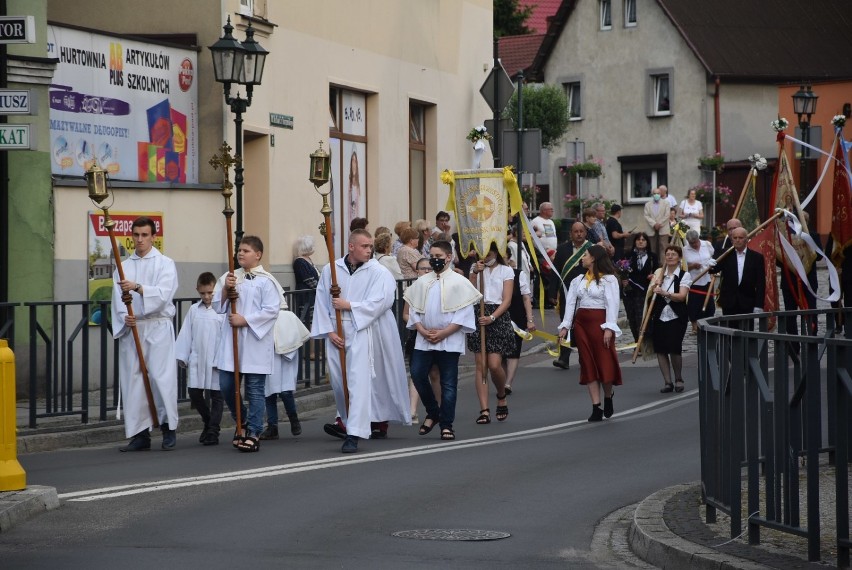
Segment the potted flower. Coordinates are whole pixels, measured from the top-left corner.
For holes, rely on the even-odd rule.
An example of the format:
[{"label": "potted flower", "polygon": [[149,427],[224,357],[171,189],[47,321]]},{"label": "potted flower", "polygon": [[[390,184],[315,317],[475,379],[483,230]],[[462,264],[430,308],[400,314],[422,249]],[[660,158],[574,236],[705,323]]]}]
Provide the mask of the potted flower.
[{"label": "potted flower", "polygon": [[[536,185],[537,186],[533,186],[523,185],[520,190],[522,201],[527,204],[531,206],[538,203],[538,196],[540,192],[540,187]],[[532,199],[535,197],[535,200]]]},{"label": "potted flower", "polygon": [[573,194],[566,194],[563,200],[563,206],[569,217],[578,219],[584,209],[589,208],[594,204],[600,202],[605,206],[607,212],[609,212],[611,207],[615,200],[604,199],[601,195],[590,195],[584,198],[581,198]]},{"label": "potted flower", "polygon": [[[687,193],[687,196],[694,189],[696,193],[696,199],[704,204],[712,204],[713,200],[713,192],[714,186],[710,183],[703,183],[696,186],[691,187]],[[715,195],[716,205],[728,206],[732,204],[733,198],[733,192],[729,187],[722,185],[717,185]]]},{"label": "potted flower", "polygon": [[719,152],[713,154],[702,156],[698,158],[699,168],[706,171],[715,171],[718,173],[722,172],[724,166],[725,158],[723,154]]},{"label": "potted flower", "polygon": [[563,176],[577,174],[581,177],[586,178],[596,178],[601,176],[603,161],[600,159],[595,159],[591,154],[587,159],[579,161],[576,160],[566,166],[559,166]]}]

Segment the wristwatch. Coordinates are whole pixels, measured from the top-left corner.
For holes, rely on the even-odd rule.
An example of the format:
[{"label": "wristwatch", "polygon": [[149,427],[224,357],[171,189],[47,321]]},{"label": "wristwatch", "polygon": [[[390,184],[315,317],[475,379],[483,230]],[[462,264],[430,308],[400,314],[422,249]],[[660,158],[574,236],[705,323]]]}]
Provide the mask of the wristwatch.
[{"label": "wristwatch", "polygon": [[138,293],[140,288],[140,285],[137,283],[134,288],[133,290]]}]

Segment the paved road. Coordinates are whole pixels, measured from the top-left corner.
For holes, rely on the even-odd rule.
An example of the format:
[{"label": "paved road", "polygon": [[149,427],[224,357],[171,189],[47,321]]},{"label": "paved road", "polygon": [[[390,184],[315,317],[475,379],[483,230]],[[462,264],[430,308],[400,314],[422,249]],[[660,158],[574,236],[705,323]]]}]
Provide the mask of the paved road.
[{"label": "paved road", "polygon": [[[438,442],[438,431],[420,438],[413,427],[392,426],[389,440],[361,442],[361,451],[353,456],[339,454],[340,441],[327,437],[320,426],[334,413],[326,409],[303,418],[303,436],[264,443],[260,454],[242,454],[225,445],[211,448],[196,444],[197,434],[180,434],[178,451],[120,454],[114,446],[21,455],[29,484],[57,486],[63,505],[0,536],[0,554],[3,569],[80,568],[223,568],[227,567],[358,568],[608,568],[625,566],[609,552],[590,552],[596,524],[607,515],[664,487],[699,479],[698,412],[694,373],[686,372],[687,393],[660,395],[661,382],[655,363],[623,364],[625,385],[615,391],[616,417],[597,425],[585,422],[591,408],[585,389],[577,385],[577,369],[565,372],[552,367],[546,354],[524,358],[510,401],[510,420],[479,427],[472,422],[478,413],[471,378],[463,382],[454,443]],[[476,529],[511,533],[509,539],[474,542],[427,541],[398,538],[391,533],[412,529]]]}]

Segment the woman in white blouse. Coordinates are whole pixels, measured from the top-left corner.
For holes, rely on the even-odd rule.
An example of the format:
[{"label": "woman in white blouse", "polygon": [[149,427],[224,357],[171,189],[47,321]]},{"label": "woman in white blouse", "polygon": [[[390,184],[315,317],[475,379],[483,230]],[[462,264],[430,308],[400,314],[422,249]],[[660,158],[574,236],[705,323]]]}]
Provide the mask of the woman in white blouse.
[{"label": "woman in white blouse", "polygon": [[[615,268],[606,250],[601,245],[592,245],[580,260],[587,272],[571,281],[565,305],[565,317],[559,327],[559,338],[565,338],[571,330],[571,344],[578,349],[580,362],[580,384],[587,387],[592,403],[592,413],[587,421],[595,422],[612,416],[614,412],[612,399],[614,386],[622,384],[621,372],[615,349],[615,338],[622,333],[616,322],[620,304],[620,288]],[[604,406],[601,410],[601,385],[604,393]]]},{"label": "woman in white blouse", "polygon": [[696,199],[696,190],[689,190],[686,198],[679,204],[679,218],[689,226],[693,230],[700,232],[702,220],[704,219],[703,204]]},{"label": "woman in white blouse", "polygon": [[691,277],[692,282],[690,287],[687,305],[688,318],[692,326],[692,334],[698,334],[698,320],[714,316],[715,310],[715,302],[711,299],[707,304],[707,309],[704,308],[705,300],[708,293],[711,277],[707,272],[696,281],[696,277],[710,267],[715,252],[711,243],[700,239],[698,232],[690,229],[685,236],[687,244],[683,248],[684,261]]},{"label": "woman in white blouse", "polygon": [[[655,295],[654,303],[650,308],[651,318],[653,349],[657,356],[659,366],[665,383],[661,393],[684,392],[684,383],[682,377],[682,348],[688,320],[686,303],[692,279],[689,273],[681,265],[682,249],[675,245],[668,245],[665,250],[663,266],[656,271],[651,291]],[[674,385],[670,374],[674,373]]]},{"label": "woman in white blouse", "polygon": [[[484,314],[480,312],[479,304],[475,305],[478,329],[467,337],[467,349],[476,354],[476,374],[475,385],[481,409],[480,414],[476,420],[476,424],[487,424],[491,422],[490,411],[488,404],[488,386],[482,381],[487,369],[496,388],[497,395],[496,417],[498,421],[507,420],[509,413],[505,393],[506,375],[502,365],[503,358],[512,354],[515,345],[514,334],[509,312],[514,286],[514,271],[507,265],[498,251],[493,242],[487,256],[473,264],[470,273],[470,280],[484,295]],[[484,326],[485,333],[485,356],[481,352],[481,330]],[[480,287],[480,280],[484,280],[484,286]]]}]

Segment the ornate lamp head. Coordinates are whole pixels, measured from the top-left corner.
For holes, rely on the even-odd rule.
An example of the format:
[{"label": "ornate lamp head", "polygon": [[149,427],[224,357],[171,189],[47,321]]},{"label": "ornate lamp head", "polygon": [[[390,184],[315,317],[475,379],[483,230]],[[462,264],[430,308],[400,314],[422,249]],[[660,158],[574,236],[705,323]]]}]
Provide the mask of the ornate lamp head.
[{"label": "ornate lamp head", "polygon": [[112,206],[112,201],[104,207],[103,202],[111,197],[107,172],[101,168],[95,163],[84,175],[87,185],[89,197],[95,205],[105,210]]},{"label": "ornate lamp head", "polygon": [[331,187],[326,193],[320,191],[320,187],[327,183],[330,177],[330,155],[322,147],[322,141],[319,141],[319,148],[310,155],[311,162],[309,179],[315,187],[318,193],[322,195],[326,195],[331,191]]}]

